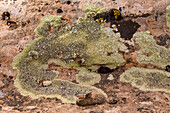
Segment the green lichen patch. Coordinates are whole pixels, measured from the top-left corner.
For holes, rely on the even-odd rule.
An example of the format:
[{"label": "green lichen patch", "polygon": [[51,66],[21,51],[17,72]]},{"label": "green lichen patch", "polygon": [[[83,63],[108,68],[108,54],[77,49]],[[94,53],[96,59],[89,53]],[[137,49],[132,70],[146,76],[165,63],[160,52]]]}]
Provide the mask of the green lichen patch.
[{"label": "green lichen patch", "polygon": [[65,21],[63,20],[61,20],[61,16],[52,15],[48,15],[46,16],[42,18],[41,18],[39,26],[33,31],[39,36],[43,36],[46,37],[50,34],[50,30],[53,30],[53,32],[58,33],[55,31],[59,31],[58,30],[61,26],[65,25]]},{"label": "green lichen patch", "polygon": [[58,79],[54,79],[51,84],[45,87],[40,87],[35,90],[29,89],[31,90],[25,89],[23,87],[21,83],[20,85],[20,79],[18,78],[16,78],[15,82],[15,86],[19,88],[18,89],[22,95],[26,96],[30,96],[31,98],[36,99],[40,97],[52,98],[56,98],[56,97],[62,100],[63,103],[76,103],[77,97],[78,95],[83,94],[87,94],[94,91],[100,92],[102,94],[106,97],[108,96],[102,90],[92,86],[86,85],[80,85],[73,83],[69,81]]},{"label": "green lichen patch", "polygon": [[83,7],[83,11],[94,12],[99,13],[107,11],[105,8],[100,8],[100,7],[96,5],[92,5],[88,3],[86,3]]},{"label": "green lichen patch", "polygon": [[83,69],[81,68],[79,73],[75,75],[76,77],[76,81],[81,84],[89,85],[93,85],[100,82],[101,78],[100,74],[98,74],[94,72],[90,72],[84,68]]},{"label": "green lichen patch", "polygon": [[170,65],[170,48],[166,48],[162,46],[157,45],[155,40],[154,40],[153,36],[148,33],[150,32],[138,32],[134,34],[134,38],[135,36],[136,38],[135,40],[138,45],[139,45],[141,49],[138,52],[137,50],[138,57],[137,55],[137,60],[139,64],[148,64],[148,63],[164,68],[168,65]]},{"label": "green lichen patch", "polygon": [[170,93],[170,73],[160,70],[154,69],[149,69],[133,67],[131,68],[130,69],[125,71],[124,73],[120,75],[120,79],[121,81],[131,83],[132,85],[133,86],[145,91],[164,91]]},{"label": "green lichen patch", "polygon": [[[84,93],[94,91],[102,92],[105,95],[100,89],[89,86],[76,85],[68,81],[64,81],[57,79],[58,74],[57,70],[49,70],[47,66],[51,63],[54,63],[65,68],[70,68],[79,69],[82,67],[88,70],[89,69],[96,71],[98,66],[103,65],[110,68],[114,68],[125,64],[125,59],[124,61],[123,56],[118,53],[118,50],[124,45],[119,42],[120,36],[121,35],[113,33],[111,28],[106,28],[101,24],[96,22],[91,18],[87,16],[84,18],[79,18],[78,24],[71,28],[63,23],[65,22],[59,17],[57,16],[47,16],[42,19],[40,24],[35,30],[35,32],[39,37],[28,44],[21,53],[16,56],[13,62],[13,68],[18,70],[18,74],[15,83],[16,86],[23,95],[28,95],[36,98],[44,96],[45,97],[56,97],[60,99],[64,102],[75,103],[75,99],[76,95]],[[98,75],[94,74],[96,76],[90,77],[88,73],[83,73],[87,76],[83,82],[82,77],[83,76],[79,76],[80,83],[87,84],[93,84],[99,82],[100,78]],[[52,26],[53,28],[52,32],[50,31]],[[90,79],[90,83],[86,81]],[[127,48],[124,46],[123,50]],[[108,52],[111,53],[113,54],[108,54]],[[64,88],[61,90],[62,86]]]},{"label": "green lichen patch", "polygon": [[170,30],[170,6],[169,4],[166,8],[166,16],[167,26]]}]

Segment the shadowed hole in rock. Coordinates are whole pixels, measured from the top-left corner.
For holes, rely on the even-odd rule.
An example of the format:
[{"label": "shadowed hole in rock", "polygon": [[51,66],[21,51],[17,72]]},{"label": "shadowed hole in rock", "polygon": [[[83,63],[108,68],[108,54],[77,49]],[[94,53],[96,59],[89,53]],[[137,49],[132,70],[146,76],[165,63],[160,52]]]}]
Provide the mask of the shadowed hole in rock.
[{"label": "shadowed hole in rock", "polygon": [[4,77],[6,77],[5,73],[3,76]]},{"label": "shadowed hole in rock", "polygon": [[13,76],[9,76],[10,79],[13,79]]},{"label": "shadowed hole in rock", "polygon": [[7,25],[10,27],[8,28],[15,29],[17,28],[17,23],[13,21],[7,21]]},{"label": "shadowed hole in rock", "polygon": [[107,67],[105,67],[101,66],[98,70],[97,72],[102,74],[109,73],[113,72],[114,70]]},{"label": "shadowed hole in rock", "polygon": [[8,12],[3,12],[2,16],[2,20],[10,20],[10,13]]},{"label": "shadowed hole in rock", "polygon": [[62,9],[57,9],[57,13],[62,13],[63,12]]},{"label": "shadowed hole in rock", "polygon": [[165,71],[170,72],[170,65],[167,65]]},{"label": "shadowed hole in rock", "polygon": [[[118,30],[119,33],[120,31],[121,38],[124,38],[126,40],[130,40],[133,36],[133,35],[137,30],[140,26],[138,23],[134,22],[131,20],[124,20],[122,21],[112,22],[111,25],[115,24]],[[114,32],[116,32],[115,30]]]},{"label": "shadowed hole in rock", "polygon": [[71,1],[67,1],[67,4],[71,4]]}]

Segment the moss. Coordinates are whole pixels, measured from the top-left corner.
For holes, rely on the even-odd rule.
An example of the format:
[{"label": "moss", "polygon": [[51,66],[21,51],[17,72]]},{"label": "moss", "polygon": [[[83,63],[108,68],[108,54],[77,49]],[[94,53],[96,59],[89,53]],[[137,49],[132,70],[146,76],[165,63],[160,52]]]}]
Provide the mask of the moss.
[{"label": "moss", "polygon": [[75,75],[76,77],[76,81],[81,84],[89,85],[93,85],[100,82],[101,78],[100,74],[94,73],[95,72],[91,72],[87,71],[84,67],[83,69],[81,68],[79,73]]},{"label": "moss", "polygon": [[170,6],[169,4],[166,8],[166,16],[167,26],[170,30]]},{"label": "moss", "polygon": [[[58,73],[54,70],[48,70],[48,65],[51,63],[55,63],[65,68],[71,68],[80,69],[81,66],[87,69],[96,70],[99,65],[104,65],[108,67],[113,68],[124,65],[125,61],[122,56],[118,52],[121,44],[119,40],[120,35],[113,33],[111,28],[106,28],[102,25],[96,22],[91,18],[87,16],[84,18],[80,18],[76,26],[72,27],[63,24],[66,23],[57,16],[47,16],[42,19],[40,24],[35,30],[35,32],[39,37],[28,44],[21,53],[16,56],[13,62],[13,68],[18,70],[18,74],[15,83],[22,95],[28,95],[31,97],[36,98],[44,96],[45,97],[56,97],[60,99],[64,102],[75,103],[75,99],[78,94],[84,94],[88,93],[92,91],[96,91],[100,92],[105,95],[106,95],[103,91],[97,88],[90,86],[79,85],[66,81],[56,79]],[[90,82],[90,83],[84,80],[83,83],[92,84],[99,82],[100,78],[96,73],[95,76]],[[53,32],[47,32],[51,29],[48,27],[53,27]],[[90,79],[89,75],[92,74],[87,74],[86,80]],[[108,52],[114,53],[108,56]],[[78,82],[82,78],[79,76]],[[95,77],[96,81],[93,81]]]},{"label": "moss", "polygon": [[160,70],[154,69],[149,69],[133,67],[123,73],[120,77],[120,79],[121,81],[131,83],[132,85],[133,86],[145,91],[162,91],[169,92],[170,94],[170,86],[169,88],[170,82],[170,73]]},{"label": "moss", "polygon": [[[136,40],[136,42],[141,48],[138,52],[137,50],[138,55],[137,60],[139,63],[140,64],[148,64],[148,63],[159,66],[160,67],[164,68],[168,65],[170,65],[170,49],[168,48],[166,48],[162,46],[157,45],[155,40],[154,40],[153,36],[148,33],[150,32],[138,32],[134,34],[134,37],[136,37],[135,42]],[[145,55],[147,54],[151,54],[149,56]]]}]

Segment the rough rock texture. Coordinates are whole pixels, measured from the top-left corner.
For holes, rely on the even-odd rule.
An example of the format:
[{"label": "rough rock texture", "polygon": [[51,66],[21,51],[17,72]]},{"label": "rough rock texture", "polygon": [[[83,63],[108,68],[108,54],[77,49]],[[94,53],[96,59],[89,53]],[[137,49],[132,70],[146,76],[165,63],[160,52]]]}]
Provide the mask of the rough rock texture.
[{"label": "rough rock texture", "polygon": [[[14,80],[16,79],[17,71],[12,69],[12,63],[14,58],[18,53],[22,52],[25,47],[30,41],[39,38],[35,35],[34,30],[40,23],[41,18],[47,15],[60,15],[67,25],[74,26],[77,22],[79,17],[84,17],[86,12],[82,10],[84,5],[88,2],[97,6],[99,10],[104,9],[108,10],[112,8],[120,9],[123,19],[114,23],[107,23],[103,25],[106,27],[111,27],[114,31],[119,32],[118,25],[122,30],[127,31],[124,27],[119,26],[122,23],[131,21],[140,25],[140,26],[137,30],[134,25],[135,32],[143,31],[142,32],[149,30],[155,41],[158,45],[168,49],[170,46],[169,42],[170,30],[167,26],[166,15],[166,7],[170,4],[170,0],[99,0],[69,0],[61,0],[57,1],[51,0],[29,0],[25,1],[23,0],[11,1],[7,4],[3,4],[2,0],[0,2],[0,74],[0,92],[2,92],[0,96],[0,112],[5,113],[21,113],[19,112],[28,113],[39,113],[43,112],[48,113],[56,112],[63,113],[96,113],[94,112],[103,113],[155,113],[159,112],[170,113],[169,103],[170,99],[170,94],[165,92],[155,91],[156,92],[148,91],[143,91],[131,85],[132,84],[120,81],[119,77],[124,71],[129,69],[132,67],[141,67],[149,69],[155,69],[169,72],[169,65],[165,66],[164,70],[161,66],[148,63],[139,65],[136,59],[137,59],[138,55],[136,51],[140,51],[141,49],[135,41],[135,37],[131,37],[127,39],[123,37],[118,42],[127,46],[127,50],[123,53],[120,49],[118,53],[122,55],[125,60],[125,65],[112,69],[107,68],[103,65],[94,73],[100,74],[101,80],[92,86],[104,91],[108,97],[105,103],[98,105],[80,106],[73,104],[63,104],[62,101],[56,98],[45,98],[41,97],[37,99],[33,99],[28,96],[23,96],[14,85]],[[69,81],[73,83],[78,84],[76,80],[75,75],[79,73],[79,71],[74,69],[66,69],[52,62],[46,69],[59,72],[57,79],[61,79]],[[10,19],[7,17],[4,21],[2,16],[4,12],[10,12]],[[45,80],[41,84],[51,85],[50,80]],[[150,56],[147,52],[145,55]],[[75,60],[79,61],[79,57]],[[110,75],[112,75],[112,79],[110,79]],[[108,55],[113,54],[109,52]],[[167,84],[166,87],[170,87]],[[133,28],[132,24],[131,28]],[[126,33],[122,35],[126,35]]]}]

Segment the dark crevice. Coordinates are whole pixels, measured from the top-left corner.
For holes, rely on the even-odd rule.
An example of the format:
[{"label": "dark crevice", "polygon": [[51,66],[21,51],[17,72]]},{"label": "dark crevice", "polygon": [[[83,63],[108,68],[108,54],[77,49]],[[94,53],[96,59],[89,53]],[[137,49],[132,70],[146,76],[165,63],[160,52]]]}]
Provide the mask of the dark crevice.
[{"label": "dark crevice", "polygon": [[10,20],[10,13],[8,12],[3,12],[2,16],[2,20]]},{"label": "dark crevice", "polygon": [[8,25],[11,30],[12,28],[12,30],[17,28],[18,27],[16,22],[12,21],[7,21],[7,25]]},{"label": "dark crevice", "polygon": [[113,72],[114,70],[107,67],[105,67],[101,66],[98,70],[98,73],[104,74]]},{"label": "dark crevice", "polygon": [[63,12],[62,9],[57,9],[57,13],[62,13]]},{"label": "dark crevice", "polygon": [[67,4],[71,4],[71,1],[67,1]]},{"label": "dark crevice", "polygon": [[124,20],[122,21],[112,22],[111,25],[115,24],[118,30],[119,33],[120,31],[121,38],[124,38],[126,40],[130,40],[133,36],[133,35],[137,30],[140,26],[138,23],[134,22],[131,20],[126,20],[128,21]]},{"label": "dark crevice", "polygon": [[170,65],[167,65],[165,71],[170,72]]}]

